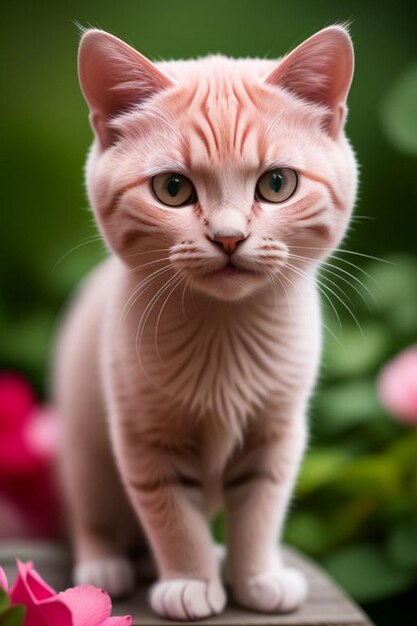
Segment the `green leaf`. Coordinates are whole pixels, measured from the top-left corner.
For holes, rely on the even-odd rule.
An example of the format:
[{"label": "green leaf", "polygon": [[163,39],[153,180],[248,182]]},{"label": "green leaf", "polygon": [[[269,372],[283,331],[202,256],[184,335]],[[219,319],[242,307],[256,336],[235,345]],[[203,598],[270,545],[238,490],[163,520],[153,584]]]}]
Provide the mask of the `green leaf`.
[{"label": "green leaf", "polygon": [[317,430],[322,435],[331,436],[338,435],[360,424],[381,419],[383,412],[378,400],[374,380],[358,380],[331,386],[320,392],[316,399],[316,409],[314,413],[317,417]]},{"label": "green leaf", "polygon": [[387,549],[391,559],[400,566],[410,568],[417,568],[417,520],[406,522],[395,527],[389,534],[387,542]]},{"label": "green leaf", "polygon": [[363,496],[366,495],[372,500],[384,500],[395,497],[401,489],[400,480],[401,467],[396,464],[387,456],[381,455],[371,456],[363,457],[353,462],[345,471],[343,477],[343,482],[339,485],[346,494]]},{"label": "green leaf", "polygon": [[26,607],[22,605],[17,605],[8,609],[0,615],[0,626],[22,626],[25,614]]},{"label": "green leaf", "polygon": [[304,462],[298,483],[297,493],[302,496],[307,495],[335,481],[344,471],[350,460],[350,455],[341,449],[329,448],[320,448],[309,452]]},{"label": "green leaf", "polygon": [[357,544],[337,551],[326,559],[323,564],[328,571],[348,593],[361,602],[373,601],[405,590],[415,581],[415,575],[391,562],[380,548],[370,544]]},{"label": "green leaf", "polygon": [[10,320],[5,326],[1,328],[0,337],[0,357],[4,362],[17,363],[21,369],[34,369],[43,366],[49,349],[56,323],[50,311],[44,311],[31,315],[19,320]]},{"label": "green leaf", "polygon": [[10,602],[8,594],[2,589],[0,589],[0,616],[2,612],[3,611],[9,607]]},{"label": "green leaf", "polygon": [[[417,269],[417,261],[414,256],[403,254],[387,256],[388,263],[370,263],[366,270],[369,276],[364,276],[363,281],[368,288],[374,290],[378,308],[388,314],[390,325],[402,333],[411,331],[415,333],[417,314],[417,283],[416,279]],[[395,339],[395,334],[391,339]]]},{"label": "green leaf", "polygon": [[407,153],[417,154],[417,120],[416,116],[417,108],[417,62],[406,69],[390,90],[382,103],[381,110],[381,118],[383,128],[388,138],[396,148]]},{"label": "green leaf", "polygon": [[301,550],[311,555],[321,555],[329,546],[329,535],[327,522],[318,515],[307,512],[301,512],[292,514],[288,521],[285,533],[285,541],[295,546]]},{"label": "green leaf", "polygon": [[369,322],[363,325],[363,334],[358,327],[344,323],[343,328],[343,335],[340,333],[340,343],[336,342],[333,337],[328,337],[325,346],[323,360],[325,371],[329,377],[351,377],[369,373],[380,364],[389,349],[390,342],[385,327],[381,324]]}]

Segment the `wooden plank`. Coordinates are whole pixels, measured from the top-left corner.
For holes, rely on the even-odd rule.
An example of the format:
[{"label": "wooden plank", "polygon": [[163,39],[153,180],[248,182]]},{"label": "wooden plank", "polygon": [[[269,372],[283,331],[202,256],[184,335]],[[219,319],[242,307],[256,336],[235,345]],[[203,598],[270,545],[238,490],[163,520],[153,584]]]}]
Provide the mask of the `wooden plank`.
[{"label": "wooden plank", "polygon": [[[296,566],[304,572],[310,582],[310,593],[306,604],[295,613],[284,615],[267,615],[246,611],[230,603],[224,614],[206,620],[193,622],[193,624],[211,624],[219,626],[365,626],[371,623],[357,606],[335,584],[328,576],[310,561],[288,547],[285,551],[285,559],[288,564]],[[70,560],[68,552],[61,546],[44,542],[0,542],[0,563],[5,569],[10,581],[15,576],[15,557],[34,562],[38,571],[52,587],[58,590],[71,586],[70,575]],[[150,611],[146,600],[147,590],[143,584],[133,597],[123,602],[114,602],[114,615],[132,614],[134,626],[162,626],[168,624],[185,624],[189,622],[168,622],[157,617]]]}]

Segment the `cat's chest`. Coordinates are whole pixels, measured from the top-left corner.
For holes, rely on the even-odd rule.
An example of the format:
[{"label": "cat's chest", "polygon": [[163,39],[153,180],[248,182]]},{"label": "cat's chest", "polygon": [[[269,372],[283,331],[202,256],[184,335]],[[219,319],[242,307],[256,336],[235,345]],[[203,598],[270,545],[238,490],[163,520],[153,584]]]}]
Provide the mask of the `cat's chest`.
[{"label": "cat's chest", "polygon": [[142,354],[150,377],[165,396],[174,400],[193,415],[209,415],[241,426],[255,410],[261,408],[272,392],[285,396],[295,388],[305,368],[306,344],[303,334],[286,320],[282,320],[277,312],[265,305],[248,308],[231,307],[215,308],[195,312],[187,316],[170,310],[160,321],[157,328],[150,328],[148,337],[144,339]]}]

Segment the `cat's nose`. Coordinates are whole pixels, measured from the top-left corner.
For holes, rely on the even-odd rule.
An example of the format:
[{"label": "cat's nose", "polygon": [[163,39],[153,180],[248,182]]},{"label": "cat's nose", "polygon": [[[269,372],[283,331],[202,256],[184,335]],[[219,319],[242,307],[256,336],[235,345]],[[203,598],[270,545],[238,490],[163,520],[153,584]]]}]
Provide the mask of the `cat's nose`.
[{"label": "cat's nose", "polygon": [[225,252],[230,255],[234,253],[238,245],[248,237],[241,232],[237,232],[232,234],[215,233],[213,237],[211,238],[213,242],[222,246]]}]

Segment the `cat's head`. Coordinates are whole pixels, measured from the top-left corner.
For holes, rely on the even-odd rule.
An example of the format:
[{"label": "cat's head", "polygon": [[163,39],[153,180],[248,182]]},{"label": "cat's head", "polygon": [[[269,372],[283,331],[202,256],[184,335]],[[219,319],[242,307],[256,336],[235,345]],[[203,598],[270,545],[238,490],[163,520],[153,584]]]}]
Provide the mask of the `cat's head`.
[{"label": "cat's head", "polygon": [[[346,100],[353,73],[353,53],[350,38],[343,26],[331,26],[317,33],[281,60],[233,59],[217,56],[188,61],[174,61],[155,64],[112,35],[98,30],[88,30],[82,38],[79,56],[79,75],[83,92],[90,108],[90,120],[96,136],[87,165],[87,183],[89,196],[103,234],[110,247],[131,267],[143,265],[148,258],[161,258],[161,265],[171,264],[174,271],[194,288],[226,300],[243,298],[271,280],[291,281],[305,265],[316,264],[337,246],[346,230],[356,193],[356,168],[353,154],[344,134]],[[146,256],[153,249],[154,257]]]}]

